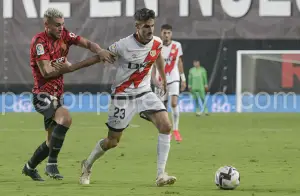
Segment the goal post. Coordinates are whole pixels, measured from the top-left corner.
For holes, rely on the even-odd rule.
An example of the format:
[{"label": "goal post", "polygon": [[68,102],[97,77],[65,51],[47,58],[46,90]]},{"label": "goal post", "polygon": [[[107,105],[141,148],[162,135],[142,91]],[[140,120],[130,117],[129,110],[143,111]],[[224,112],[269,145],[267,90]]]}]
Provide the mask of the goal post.
[{"label": "goal post", "polygon": [[[300,80],[300,50],[237,50],[236,77],[236,112],[253,112],[258,111],[257,107],[245,107],[245,104],[254,104],[254,102],[261,98],[274,98],[274,95],[280,94],[281,98],[275,97],[277,100],[270,100],[271,103],[276,106],[274,102],[280,105],[288,103],[280,103],[284,101],[287,102],[290,100],[283,97],[294,93],[295,95],[300,94],[300,83],[294,82]],[[266,107],[265,112],[274,111],[270,108]],[[298,108],[288,108],[287,111],[298,110]],[[284,112],[281,107],[280,110]]]}]

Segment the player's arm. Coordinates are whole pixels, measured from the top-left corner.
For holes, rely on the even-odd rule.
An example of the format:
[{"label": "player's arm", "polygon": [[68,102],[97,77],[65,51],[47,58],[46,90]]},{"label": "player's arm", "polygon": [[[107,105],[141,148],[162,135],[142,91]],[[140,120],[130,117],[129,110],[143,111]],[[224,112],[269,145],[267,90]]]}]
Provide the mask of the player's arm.
[{"label": "player's arm", "polygon": [[156,66],[154,63],[152,66],[151,79],[152,82],[155,86],[156,84]]},{"label": "player's arm", "polygon": [[178,67],[180,75],[181,81],[181,91],[183,91],[186,87],[186,78],[184,72],[182,57],[181,55],[179,58]]},{"label": "player's arm", "polygon": [[153,84],[157,87],[159,87],[159,81],[157,80],[156,73],[157,72],[156,69],[157,69],[155,64],[152,65],[151,79]]},{"label": "player's arm", "polygon": [[92,65],[100,62],[100,59],[98,55],[97,55],[90,57],[80,62],[73,64],[69,63],[68,61],[64,62],[53,62],[52,65],[55,69],[59,70],[60,75],[61,74],[65,74],[68,73],[73,72],[80,69],[91,66]]},{"label": "player's arm", "polygon": [[189,71],[188,80],[188,89],[191,90],[192,86],[192,67]]},{"label": "player's arm", "polygon": [[50,60],[41,60],[37,61],[37,64],[39,68],[41,75],[46,79],[54,78],[59,76],[61,75],[60,70],[55,68],[51,66],[51,64]]},{"label": "player's arm", "polygon": [[87,39],[83,37],[81,37],[77,44],[78,46],[89,50],[94,53],[97,53],[102,50],[102,49],[98,44]]},{"label": "player's arm", "polygon": [[81,38],[77,41],[77,46],[87,49],[94,53],[98,54],[100,58],[102,61],[106,61],[112,64],[114,63],[115,59],[114,60],[115,55],[107,50],[101,48],[98,44],[87,39],[83,37],[79,37]]},{"label": "player's arm", "polygon": [[32,52],[35,59],[34,59],[39,69],[42,76],[47,79],[57,77],[60,75],[61,75],[60,70],[56,69],[53,67],[51,65],[49,50],[47,43],[46,45],[44,39],[40,37],[38,37],[34,42],[33,47],[32,45],[31,52]]},{"label": "player's arm", "polygon": [[184,91],[186,87],[186,78],[184,73],[183,62],[182,58],[183,54],[183,52],[181,44],[179,42],[178,49],[179,60],[178,63],[178,69],[180,74],[181,82],[181,91]]},{"label": "player's arm", "polygon": [[44,78],[49,79],[57,77],[63,74],[64,74],[76,71],[76,70],[84,68],[100,62],[100,59],[98,55],[94,55],[96,56],[93,56],[75,64],[72,64],[67,61],[65,62],[52,62],[52,63],[48,60],[42,60],[37,62],[39,68],[41,73]]},{"label": "player's arm", "polygon": [[208,83],[207,76],[207,72],[205,68],[202,69],[204,69],[202,75],[204,77],[202,77],[204,81],[203,81],[206,93],[207,91],[208,93]]},{"label": "player's arm", "polygon": [[160,53],[156,61],[156,67],[159,73],[162,80],[162,84],[164,89],[165,94],[166,92],[167,83],[166,80],[166,76],[164,70],[164,64],[165,62],[162,55],[160,54],[162,53]]}]

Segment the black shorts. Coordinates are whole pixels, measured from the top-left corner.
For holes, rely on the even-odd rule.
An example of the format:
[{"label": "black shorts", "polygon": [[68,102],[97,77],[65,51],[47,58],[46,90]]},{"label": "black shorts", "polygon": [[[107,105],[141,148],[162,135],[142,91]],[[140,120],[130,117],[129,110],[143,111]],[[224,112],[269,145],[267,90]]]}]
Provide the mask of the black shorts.
[{"label": "black shorts", "polygon": [[52,97],[45,93],[40,93],[38,94],[33,94],[33,100],[32,98],[33,105],[36,111],[44,116],[44,122],[45,130],[46,130],[52,126],[53,126],[57,123],[53,120],[53,118],[57,109],[63,105],[62,101],[53,97]]}]

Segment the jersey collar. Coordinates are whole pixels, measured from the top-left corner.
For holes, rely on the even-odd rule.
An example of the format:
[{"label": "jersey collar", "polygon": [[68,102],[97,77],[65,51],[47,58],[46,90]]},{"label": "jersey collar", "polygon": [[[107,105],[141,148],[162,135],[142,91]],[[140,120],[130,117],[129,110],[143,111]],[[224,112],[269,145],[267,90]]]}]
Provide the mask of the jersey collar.
[{"label": "jersey collar", "polygon": [[139,45],[146,46],[148,45],[153,41],[154,37],[153,36],[152,40],[147,43],[142,43],[139,38],[137,33],[134,33],[133,36],[135,40]]},{"label": "jersey collar", "polygon": [[173,41],[172,39],[170,43],[171,44],[165,45],[163,45],[167,47],[171,45],[172,45]]},{"label": "jersey collar", "polygon": [[54,39],[52,36],[48,34],[46,30],[44,32],[47,38],[51,41],[56,41],[60,39]]}]

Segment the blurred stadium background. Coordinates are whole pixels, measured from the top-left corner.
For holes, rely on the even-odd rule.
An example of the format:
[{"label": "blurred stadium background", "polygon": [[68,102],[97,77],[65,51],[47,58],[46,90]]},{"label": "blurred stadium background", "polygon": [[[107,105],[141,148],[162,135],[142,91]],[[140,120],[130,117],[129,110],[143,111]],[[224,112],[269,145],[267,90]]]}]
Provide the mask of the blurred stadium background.
[{"label": "blurred stadium background", "polygon": [[[240,74],[243,79],[239,80],[237,73],[238,50],[297,50],[299,46],[298,37],[299,33],[297,20],[299,13],[297,2],[283,1],[272,2],[266,1],[223,1],[173,0],[128,0],[108,1],[88,0],[84,1],[78,0],[59,1],[39,0],[22,1],[4,0],[0,6],[3,13],[0,19],[1,30],[0,35],[0,57],[2,61],[0,65],[0,88],[2,93],[11,92],[17,94],[31,91],[33,81],[29,64],[29,45],[32,37],[35,33],[43,31],[42,14],[49,7],[56,7],[63,11],[66,17],[66,29],[96,42],[105,47],[134,31],[132,16],[136,8],[140,8],[145,6],[153,9],[157,12],[156,35],[159,35],[160,26],[165,23],[173,25],[173,37],[183,44],[185,74],[187,75],[194,59],[198,59],[208,72],[210,94],[215,96],[208,96],[208,105],[210,112],[230,112],[243,111],[266,111],[291,112],[300,111],[300,106],[274,109],[272,104],[265,106],[266,94],[255,96],[236,97],[236,89],[240,94],[247,91],[256,95],[261,92],[265,92],[273,96],[273,92],[293,92],[298,93],[300,89],[299,80],[297,54],[292,55],[277,53],[275,58],[257,58],[251,60],[243,58],[242,65],[243,72],[251,75]],[[102,66],[96,65],[65,76],[66,91],[73,93],[88,92],[95,94],[101,92],[110,92],[110,85],[113,80],[115,70],[113,66]],[[7,96],[1,95],[1,111],[12,112],[33,111],[25,96],[18,97],[16,102]],[[88,51],[73,47],[69,54],[69,61],[74,62],[82,60],[91,55]],[[194,110],[193,106],[188,102],[180,101],[181,111],[190,112]],[[259,106],[264,105],[263,110],[256,108],[249,108],[249,104],[256,101]],[[91,111],[86,107],[79,108],[75,106],[73,111]],[[293,59],[292,65],[283,63],[289,58]],[[223,93],[229,95],[225,98],[217,94]],[[240,109],[244,104],[248,105],[246,110]],[[285,65],[291,67],[285,70]],[[263,56],[269,54],[259,53]]]},{"label": "blurred stadium background", "polygon": [[[3,13],[0,19],[0,56],[1,60],[0,69],[0,88],[2,93],[11,92],[17,94],[31,91],[33,81],[29,64],[29,46],[31,39],[35,33],[43,31],[42,14],[49,7],[56,7],[63,11],[66,17],[66,29],[96,42],[104,47],[125,36],[134,32],[132,16],[136,8],[140,8],[145,6],[153,9],[157,12],[156,35],[159,35],[160,26],[165,23],[173,25],[173,38],[181,42],[183,47],[185,74],[187,75],[194,59],[198,59],[208,72],[210,94],[216,97],[208,96],[208,105],[210,112],[229,112],[244,111],[291,112],[300,111],[300,106],[274,109],[272,104],[266,106],[266,94],[255,96],[236,97],[236,90],[240,94],[244,92],[249,92],[256,95],[263,91],[271,96],[275,92],[290,92],[299,93],[300,89],[299,83],[298,54],[294,52],[293,55],[279,53],[273,58],[263,58],[267,55],[260,51],[261,58],[243,59],[240,74],[243,78],[239,80],[237,67],[238,51],[249,50],[297,50],[299,47],[298,34],[299,36],[298,23],[299,12],[297,3],[293,1],[279,1],[275,2],[263,1],[217,1],[179,0],[117,0],[113,1],[81,0],[56,1],[40,0],[19,1],[15,0],[3,0],[0,5]],[[65,76],[66,91],[73,93],[88,92],[95,94],[101,92],[110,92],[110,85],[114,78],[114,66],[95,66],[72,73]],[[1,95],[1,103],[6,103],[6,110],[2,105],[1,111],[34,111],[25,100],[27,96],[17,97],[17,103],[7,96]],[[69,54],[69,61],[74,62],[82,60],[91,55],[88,51],[73,47]],[[190,112],[194,110],[193,105],[180,101],[181,111]],[[256,101],[260,105],[264,105],[263,109],[248,107]],[[81,109],[74,107],[74,111],[90,111],[84,105]],[[292,64],[284,64],[289,58],[292,58]],[[225,98],[217,94],[223,93],[229,95]],[[246,110],[241,109],[243,104],[248,105]]]}]

